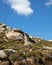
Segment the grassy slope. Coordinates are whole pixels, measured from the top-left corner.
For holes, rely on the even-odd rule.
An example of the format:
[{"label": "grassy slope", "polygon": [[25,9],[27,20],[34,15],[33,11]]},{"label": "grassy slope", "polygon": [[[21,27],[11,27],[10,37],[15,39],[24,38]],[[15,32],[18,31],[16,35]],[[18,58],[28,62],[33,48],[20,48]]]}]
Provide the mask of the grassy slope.
[{"label": "grassy slope", "polygon": [[[18,51],[16,53],[9,56],[10,60],[16,61],[16,60],[20,62],[22,61],[21,57],[29,57],[34,56],[34,59],[36,59],[37,63],[41,58],[44,63],[45,59],[47,52],[48,52],[52,53],[52,50],[51,50],[45,49],[47,50],[43,49],[43,46],[48,46],[52,47],[52,42],[44,41],[46,40],[41,40],[40,42],[36,43],[32,43],[32,46],[28,45],[30,46],[24,46],[24,42],[23,41],[19,41],[7,40],[10,42],[5,42],[4,38],[2,38],[6,35],[2,33],[0,35],[0,50],[3,49],[14,49]],[[32,51],[29,50],[32,49]],[[25,52],[25,54],[22,53]]]}]

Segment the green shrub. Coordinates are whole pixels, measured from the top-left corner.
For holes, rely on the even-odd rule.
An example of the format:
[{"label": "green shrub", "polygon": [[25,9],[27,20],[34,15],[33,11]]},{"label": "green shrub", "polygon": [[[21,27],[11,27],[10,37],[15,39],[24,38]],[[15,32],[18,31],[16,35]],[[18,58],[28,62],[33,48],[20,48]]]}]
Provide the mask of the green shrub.
[{"label": "green shrub", "polygon": [[11,55],[10,58],[10,60],[15,61],[17,60],[17,56],[15,55]]}]

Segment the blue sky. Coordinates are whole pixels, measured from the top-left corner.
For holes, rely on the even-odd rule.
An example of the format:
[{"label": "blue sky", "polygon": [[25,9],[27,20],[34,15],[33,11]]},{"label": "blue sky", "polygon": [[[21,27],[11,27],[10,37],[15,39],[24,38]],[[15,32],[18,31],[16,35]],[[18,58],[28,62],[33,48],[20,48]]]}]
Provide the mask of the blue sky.
[{"label": "blue sky", "polygon": [[37,37],[43,38],[47,40],[48,40],[52,39],[52,0],[0,0],[0,21],[13,28],[15,27],[20,29],[29,34],[30,35],[35,36],[39,36]]}]

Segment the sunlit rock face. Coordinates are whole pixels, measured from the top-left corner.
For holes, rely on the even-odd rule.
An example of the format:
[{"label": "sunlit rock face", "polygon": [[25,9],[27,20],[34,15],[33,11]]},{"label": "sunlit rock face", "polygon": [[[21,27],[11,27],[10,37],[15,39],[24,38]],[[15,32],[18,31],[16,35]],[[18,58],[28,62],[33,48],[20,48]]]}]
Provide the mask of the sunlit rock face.
[{"label": "sunlit rock face", "polygon": [[24,45],[29,45],[33,44],[29,41],[28,40],[28,36],[27,38],[26,34],[24,34]]},{"label": "sunlit rock face", "polygon": [[13,31],[8,31],[10,32],[6,33],[6,37],[9,39],[18,40],[23,40],[23,36],[22,33]]}]

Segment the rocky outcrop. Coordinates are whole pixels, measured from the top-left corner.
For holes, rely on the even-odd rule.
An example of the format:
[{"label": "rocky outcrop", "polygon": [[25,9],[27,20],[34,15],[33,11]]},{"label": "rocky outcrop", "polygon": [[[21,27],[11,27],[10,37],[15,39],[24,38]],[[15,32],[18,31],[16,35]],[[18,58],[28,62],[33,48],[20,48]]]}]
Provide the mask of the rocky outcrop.
[{"label": "rocky outcrop", "polygon": [[14,28],[13,31],[11,28],[0,22],[0,33],[5,33],[6,35],[4,38],[4,39],[7,43],[8,41],[6,38],[14,40],[19,40],[20,42],[20,40],[24,41],[24,45],[27,45],[31,44],[32,46],[32,41],[34,43],[36,42],[32,40],[29,35],[28,35],[22,31],[18,29]]},{"label": "rocky outcrop", "polygon": [[6,32],[6,36],[8,39],[17,40],[23,40],[24,41],[24,45],[32,45],[32,41],[34,43],[36,42],[34,41],[25,33],[20,30],[16,29],[12,29],[14,30],[8,32],[7,34]]},{"label": "rocky outcrop", "polygon": [[0,33],[5,33],[12,30],[11,29],[11,28],[5,25],[4,23],[0,22]]},{"label": "rocky outcrop", "polygon": [[19,40],[23,40],[23,36],[20,32],[10,31],[6,34],[6,36],[8,39]]}]

